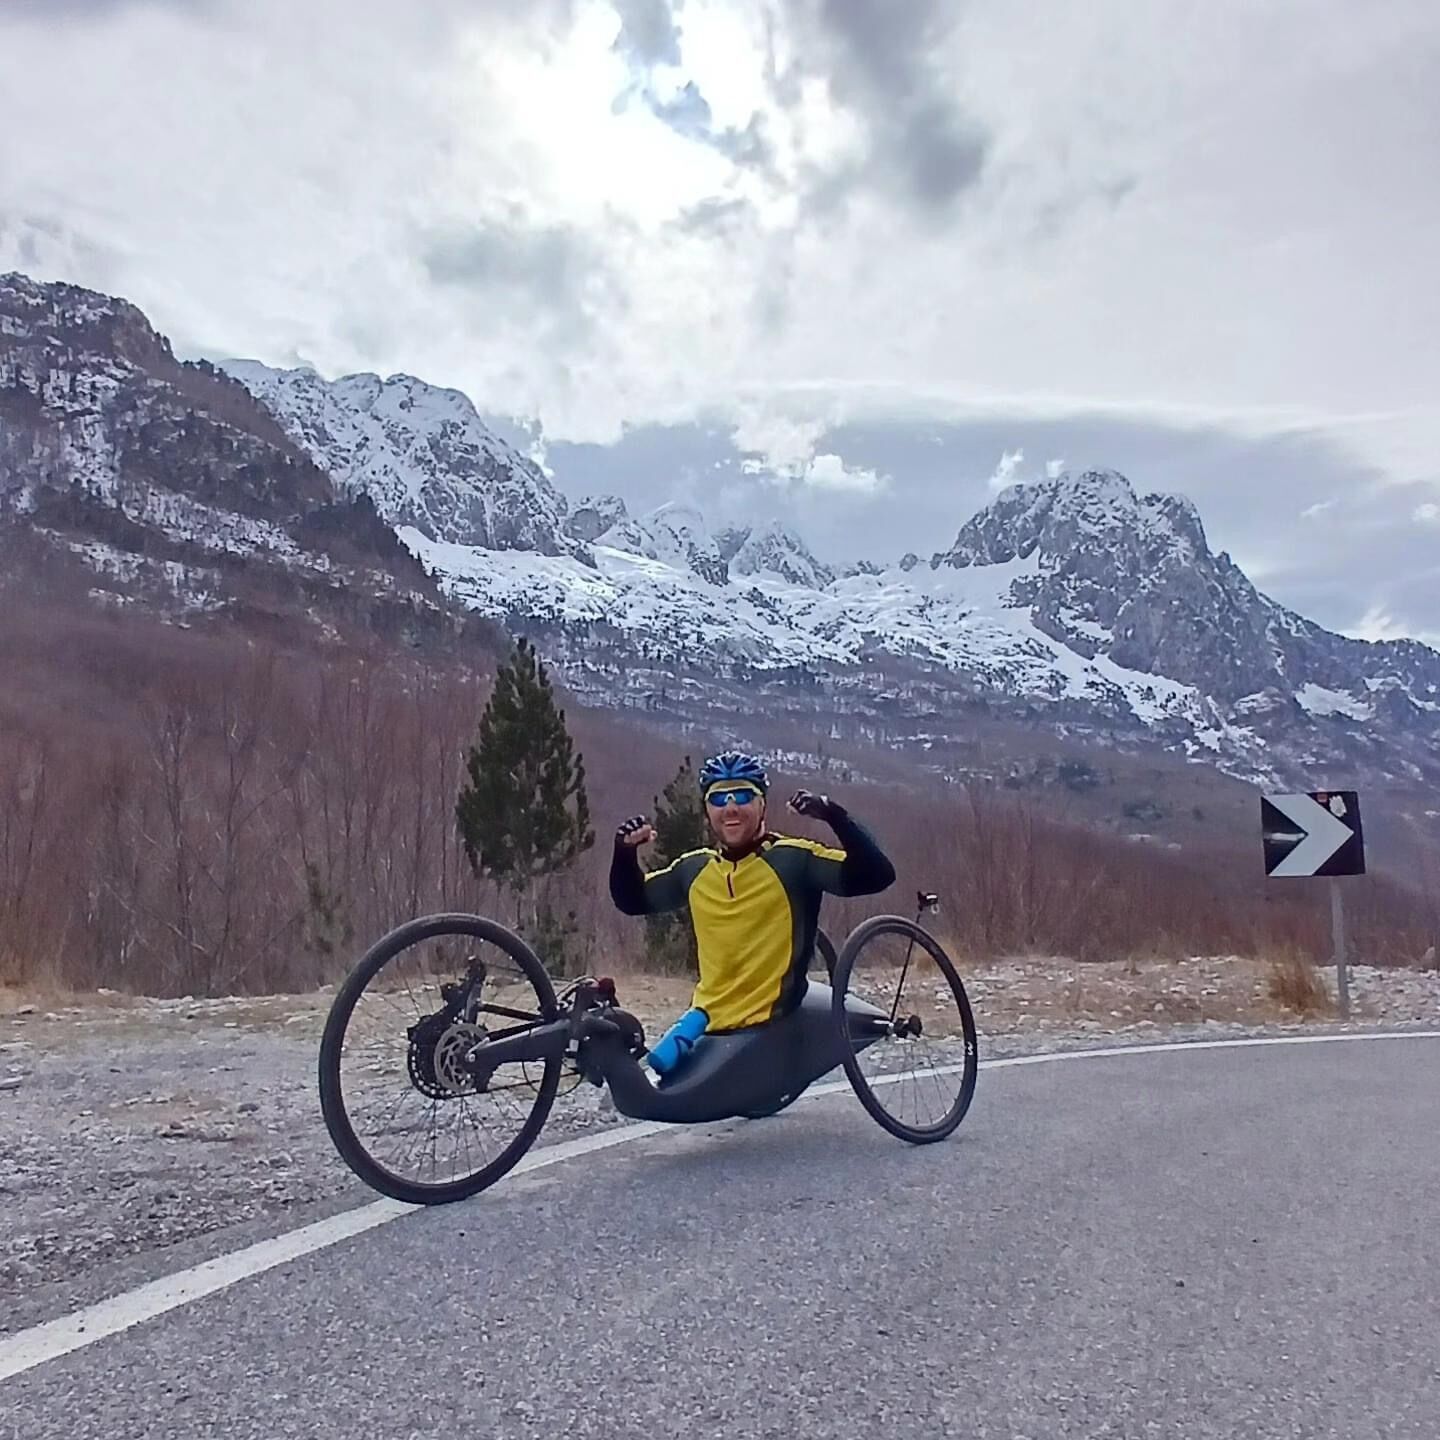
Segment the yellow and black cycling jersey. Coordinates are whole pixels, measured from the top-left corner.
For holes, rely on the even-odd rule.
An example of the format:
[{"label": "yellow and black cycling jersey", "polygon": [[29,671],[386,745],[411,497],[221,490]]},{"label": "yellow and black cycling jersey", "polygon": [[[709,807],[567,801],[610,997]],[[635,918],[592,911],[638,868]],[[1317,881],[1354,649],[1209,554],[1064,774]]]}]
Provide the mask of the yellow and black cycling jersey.
[{"label": "yellow and black cycling jersey", "polygon": [[731,1030],[766,1022],[788,1012],[803,996],[823,893],[850,897],[881,892],[895,881],[895,868],[866,830],[835,805],[830,822],[843,848],[832,848],[808,839],[768,833],[745,854],[732,858],[713,848],[688,852],[660,871],[644,873],[635,850],[617,842],[610,875],[611,896],[618,909],[629,915],[659,914],[688,907],[697,942],[699,977],[692,1004],[708,1014],[710,1031]]}]

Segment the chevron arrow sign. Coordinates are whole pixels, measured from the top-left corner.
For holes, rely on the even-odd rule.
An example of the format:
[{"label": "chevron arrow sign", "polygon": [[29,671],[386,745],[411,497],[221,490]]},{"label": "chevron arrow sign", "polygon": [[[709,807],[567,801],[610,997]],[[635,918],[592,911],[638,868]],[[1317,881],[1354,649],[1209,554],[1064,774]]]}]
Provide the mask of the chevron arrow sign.
[{"label": "chevron arrow sign", "polygon": [[1285,795],[1261,796],[1261,816],[1266,876],[1271,878],[1354,875],[1365,873],[1362,826],[1357,791],[1324,791]]}]

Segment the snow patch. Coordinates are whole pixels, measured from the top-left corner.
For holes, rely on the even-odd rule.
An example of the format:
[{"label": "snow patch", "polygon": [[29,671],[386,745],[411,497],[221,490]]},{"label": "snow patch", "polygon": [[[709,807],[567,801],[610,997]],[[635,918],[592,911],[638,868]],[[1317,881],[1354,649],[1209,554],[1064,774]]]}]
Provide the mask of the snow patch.
[{"label": "snow patch", "polygon": [[1366,720],[1373,717],[1373,708],[1345,693],[1307,682],[1294,693],[1298,702],[1312,717],[1342,715],[1355,720]]},{"label": "snow patch", "polygon": [[[1192,725],[1217,747],[1222,738],[1243,744],[1254,737],[1225,723],[1209,700],[1191,686],[1122,667],[1103,655],[1090,661],[1037,629],[1027,606],[1013,599],[1013,586],[1036,572],[1038,556],[966,569],[851,575],[816,590],[761,571],[722,587],[694,570],[688,547],[700,542],[692,513],[675,506],[668,512],[669,535],[683,541],[653,554],[597,542],[593,569],[570,558],[493,551],[433,540],[414,527],[402,527],[400,537],[449,595],[471,608],[501,621],[522,617],[547,623],[617,630],[674,659],[710,654],[768,669],[825,664],[839,668],[858,665],[880,653],[906,657],[972,677],[979,685],[1044,702],[1084,701],[1131,716],[1144,725]],[[621,525],[619,538],[632,545],[636,539]]]},{"label": "snow patch", "polygon": [[506,550],[534,550],[544,554],[584,554],[584,545],[564,532],[568,503],[534,462],[489,430],[468,398],[459,391],[433,386],[408,375],[355,374],[328,383],[311,369],[275,370],[255,362],[230,360],[221,366],[242,383],[271,411],[287,433],[334,482],[342,494],[368,493],[382,517],[393,526],[410,525],[439,540]]},{"label": "snow patch", "polygon": [[1114,638],[1113,631],[1097,622],[1082,616],[1072,609],[1061,609],[1057,613],[1059,619],[1066,628],[1077,634],[1084,635],[1102,645],[1112,643]]}]

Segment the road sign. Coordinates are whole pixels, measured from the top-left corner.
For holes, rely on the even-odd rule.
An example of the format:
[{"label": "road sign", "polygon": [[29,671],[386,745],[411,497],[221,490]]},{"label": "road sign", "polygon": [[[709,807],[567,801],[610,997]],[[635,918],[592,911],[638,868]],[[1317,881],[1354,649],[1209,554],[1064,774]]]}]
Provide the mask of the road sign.
[{"label": "road sign", "polygon": [[1340,1014],[1347,1019],[1350,1012],[1342,891],[1334,877],[1365,873],[1362,826],[1357,791],[1325,791],[1261,797],[1261,814],[1266,874],[1269,878],[1330,876],[1333,956],[1337,974]]},{"label": "road sign", "polygon": [[1323,791],[1285,795],[1261,796],[1262,833],[1266,875],[1273,878],[1358,875],[1365,872],[1361,818],[1357,791]]}]

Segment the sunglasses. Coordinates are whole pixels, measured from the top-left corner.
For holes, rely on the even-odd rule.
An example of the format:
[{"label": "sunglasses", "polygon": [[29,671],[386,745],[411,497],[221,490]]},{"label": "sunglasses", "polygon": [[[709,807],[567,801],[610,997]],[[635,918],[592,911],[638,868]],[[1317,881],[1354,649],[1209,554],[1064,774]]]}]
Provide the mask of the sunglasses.
[{"label": "sunglasses", "polygon": [[732,798],[738,806],[746,806],[760,797],[754,789],[742,789],[714,790],[708,794],[707,799],[709,805],[715,808],[723,808]]}]

